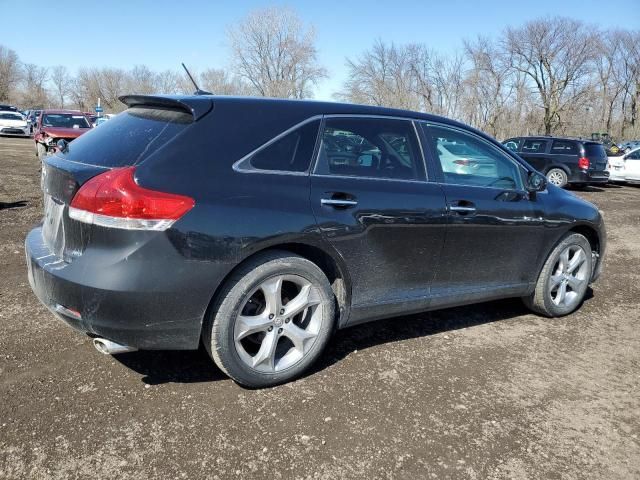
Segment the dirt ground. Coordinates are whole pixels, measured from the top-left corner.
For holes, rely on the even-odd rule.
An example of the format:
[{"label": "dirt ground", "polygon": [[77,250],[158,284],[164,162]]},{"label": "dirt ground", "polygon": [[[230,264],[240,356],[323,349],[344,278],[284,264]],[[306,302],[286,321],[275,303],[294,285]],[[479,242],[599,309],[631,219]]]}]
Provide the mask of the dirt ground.
[{"label": "dirt ground", "polygon": [[139,352],[113,357],[98,354],[87,339],[55,319],[37,300],[28,286],[23,248],[24,236],[41,217],[38,165],[31,140],[0,138],[0,365],[0,478],[268,478],[339,479],[343,478],[584,479],[640,478],[640,186],[609,187],[577,192],[603,209],[608,228],[609,244],[604,275],[593,288],[593,294],[578,312],[554,321],[529,314],[517,300],[502,301],[377,322],[339,332],[313,373],[298,381],[268,390],[245,390],[223,376],[202,352]]}]

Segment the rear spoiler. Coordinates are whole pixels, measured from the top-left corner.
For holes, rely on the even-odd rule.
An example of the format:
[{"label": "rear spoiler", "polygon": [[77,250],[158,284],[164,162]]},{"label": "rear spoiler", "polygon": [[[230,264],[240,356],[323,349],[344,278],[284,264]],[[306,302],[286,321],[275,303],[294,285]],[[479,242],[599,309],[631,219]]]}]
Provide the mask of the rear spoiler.
[{"label": "rear spoiler", "polygon": [[183,111],[192,115],[194,120],[197,121],[212,110],[213,106],[213,98],[205,96],[169,96],[135,95],[126,95],[118,97],[120,101],[129,107],[141,106],[158,107],[177,109]]}]

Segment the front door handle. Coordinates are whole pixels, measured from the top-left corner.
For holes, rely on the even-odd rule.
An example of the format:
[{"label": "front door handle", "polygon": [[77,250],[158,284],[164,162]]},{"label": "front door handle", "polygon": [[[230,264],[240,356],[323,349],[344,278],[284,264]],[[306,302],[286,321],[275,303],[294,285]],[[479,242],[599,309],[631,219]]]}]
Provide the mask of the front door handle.
[{"label": "front door handle", "polygon": [[342,199],[332,199],[334,198],[329,199],[323,198],[321,201],[321,205],[326,206],[337,208],[348,208],[356,206],[358,202],[354,200]]},{"label": "front door handle", "polygon": [[475,205],[471,202],[465,201],[459,201],[448,204],[448,210],[453,213],[461,215],[471,215],[476,213],[476,209]]}]

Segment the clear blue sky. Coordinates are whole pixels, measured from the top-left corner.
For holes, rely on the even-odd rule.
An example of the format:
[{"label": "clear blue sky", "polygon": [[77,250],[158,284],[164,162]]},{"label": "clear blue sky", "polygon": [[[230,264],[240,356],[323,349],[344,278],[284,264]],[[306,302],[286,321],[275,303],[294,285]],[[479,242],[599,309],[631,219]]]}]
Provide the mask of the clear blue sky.
[{"label": "clear blue sky", "polygon": [[63,63],[73,71],[82,66],[110,66],[128,69],[137,64],[144,64],[155,70],[176,69],[182,60],[195,71],[211,67],[224,67],[229,64],[226,30],[252,9],[269,4],[292,6],[304,20],[315,24],[320,61],[328,69],[330,76],[317,89],[316,98],[329,99],[345,78],[345,57],[355,57],[377,38],[398,43],[422,42],[443,53],[454,52],[461,48],[463,39],[480,35],[495,36],[507,26],[515,26],[537,17],[549,15],[571,16],[604,28],[619,26],[640,30],[640,0],[540,0],[524,2],[498,0],[472,1],[446,0],[430,1],[332,0],[287,2],[176,0],[45,1],[35,0],[0,0],[0,15],[3,27],[0,31],[0,43],[15,50],[23,62],[50,66]]}]

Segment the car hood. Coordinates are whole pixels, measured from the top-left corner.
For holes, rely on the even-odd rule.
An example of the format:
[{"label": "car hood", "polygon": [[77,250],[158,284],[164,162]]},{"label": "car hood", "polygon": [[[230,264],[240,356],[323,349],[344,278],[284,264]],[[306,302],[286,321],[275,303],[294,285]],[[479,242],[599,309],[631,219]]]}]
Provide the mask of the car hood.
[{"label": "car hood", "polygon": [[76,138],[90,130],[90,128],[70,128],[48,127],[43,127],[40,131],[52,137]]},{"label": "car hood", "polygon": [[27,126],[27,122],[23,120],[22,120],[0,119],[0,126],[3,127],[13,127],[22,128]]}]

